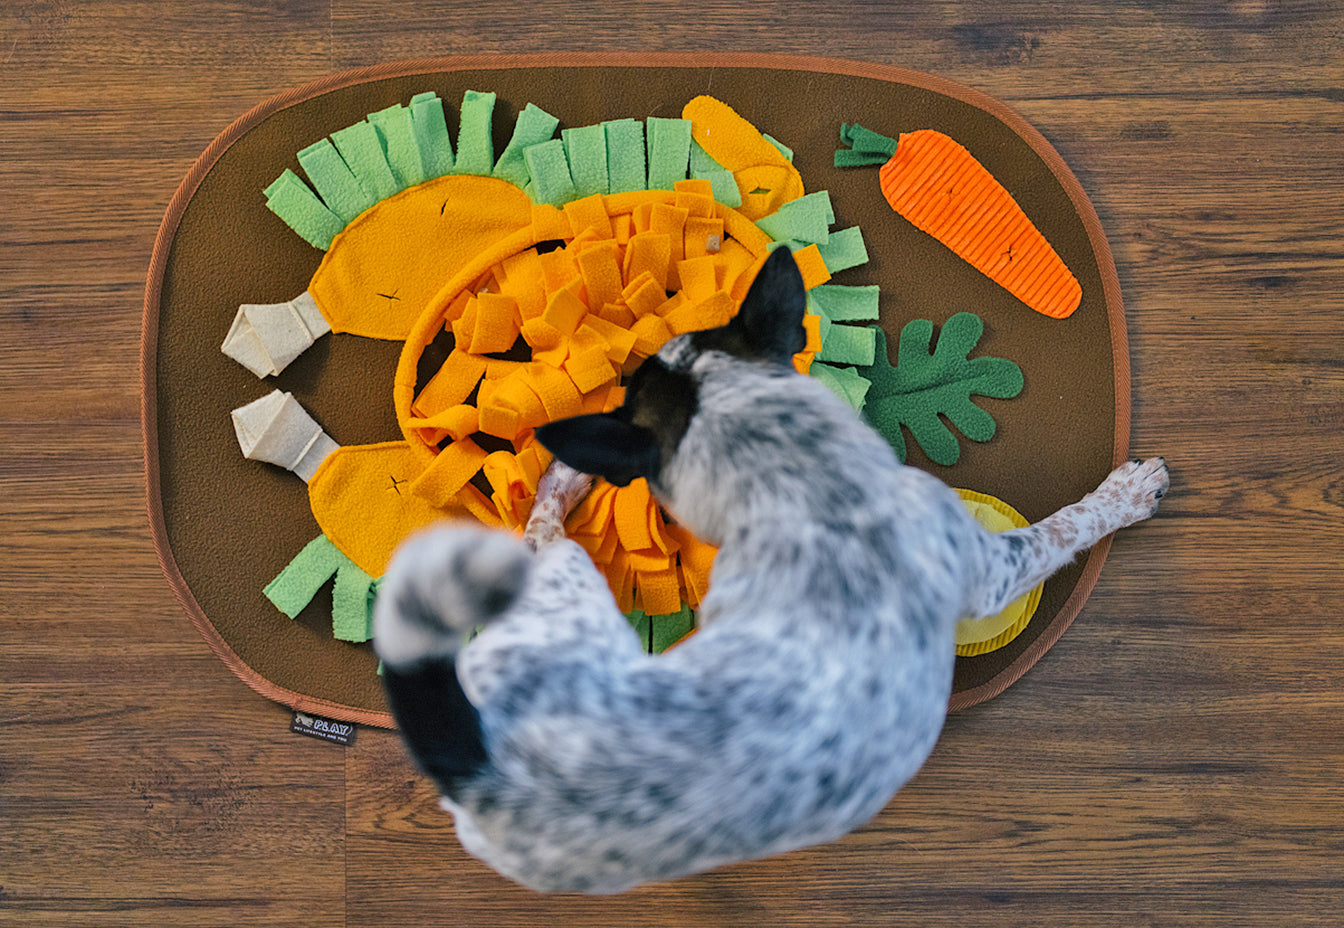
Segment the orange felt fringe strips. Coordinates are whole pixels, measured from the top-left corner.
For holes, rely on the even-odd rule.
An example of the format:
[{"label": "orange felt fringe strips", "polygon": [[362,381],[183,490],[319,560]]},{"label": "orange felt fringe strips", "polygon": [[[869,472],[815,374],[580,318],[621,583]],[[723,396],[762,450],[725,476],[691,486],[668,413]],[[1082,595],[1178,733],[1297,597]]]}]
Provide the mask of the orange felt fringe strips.
[{"label": "orange felt fringe strips", "polygon": [[[563,207],[534,206],[531,226],[465,268],[431,300],[406,343],[394,391],[399,421],[413,453],[424,459],[425,469],[408,489],[419,498],[446,509],[467,510],[488,523],[520,531],[529,516],[539,478],[552,458],[533,437],[536,426],[561,418],[616,408],[624,397],[619,378],[677,334],[724,324],[734,315],[771,242],[750,220],[714,201],[708,180],[679,181],[673,190],[586,197]],[[567,529],[603,569],[622,609],[657,614],[677,613],[683,600],[695,608],[706,591],[715,550],[666,520],[643,480],[619,489],[600,481],[567,521]],[[455,343],[439,370],[421,387],[418,367],[424,349],[447,328]],[[805,372],[819,345],[810,335],[807,349],[794,359]],[[826,278],[820,256],[804,275],[817,284]],[[561,243],[548,251],[534,247],[542,241]]]}]

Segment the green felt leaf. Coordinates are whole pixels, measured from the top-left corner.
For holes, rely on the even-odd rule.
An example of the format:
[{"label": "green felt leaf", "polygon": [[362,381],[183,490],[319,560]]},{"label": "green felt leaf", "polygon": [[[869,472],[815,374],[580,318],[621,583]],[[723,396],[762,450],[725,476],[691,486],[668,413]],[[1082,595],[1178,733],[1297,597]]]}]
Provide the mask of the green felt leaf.
[{"label": "green felt leaf", "polygon": [[683,603],[680,612],[652,617],[651,648],[653,653],[662,653],[692,631],[695,626],[695,616],[689,605]]},{"label": "green felt leaf", "polygon": [[907,454],[902,428],[908,429],[930,461],[946,466],[958,461],[961,446],[941,416],[971,441],[988,441],[997,430],[991,416],[971,401],[973,394],[1006,399],[1020,394],[1024,383],[1021,369],[1010,360],[990,357],[969,358],[983,334],[983,323],[977,315],[962,311],[944,323],[935,348],[930,352],[934,324],[928,320],[912,320],[900,332],[896,366],[889,364],[884,334],[878,331],[874,365],[858,369],[871,383],[864,412],[871,424],[888,439],[904,462]]},{"label": "green felt leaf", "polygon": [[652,617],[640,610],[635,610],[627,615],[627,616],[638,635],[645,651],[651,653],[652,643]]}]

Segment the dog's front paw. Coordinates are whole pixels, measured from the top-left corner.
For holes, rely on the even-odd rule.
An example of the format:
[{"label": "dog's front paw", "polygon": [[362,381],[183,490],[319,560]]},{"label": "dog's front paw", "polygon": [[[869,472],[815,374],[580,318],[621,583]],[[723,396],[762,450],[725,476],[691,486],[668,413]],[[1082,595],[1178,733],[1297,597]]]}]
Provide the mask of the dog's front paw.
[{"label": "dog's front paw", "polygon": [[564,521],[592,487],[593,477],[576,470],[556,458],[541,476],[532,508],[524,533],[524,540],[533,551],[566,538]]},{"label": "dog's front paw", "polygon": [[397,551],[381,584],[374,608],[374,648],[387,665],[397,666],[456,651],[467,631],[483,625],[508,608],[522,590],[531,557],[518,539],[505,533],[478,528],[439,528],[412,538]]},{"label": "dog's front paw", "polygon": [[1170,476],[1164,457],[1155,457],[1144,460],[1129,461],[1114,470],[1093,495],[1116,507],[1122,525],[1129,525],[1151,517],[1156,513],[1159,503],[1169,490]]}]

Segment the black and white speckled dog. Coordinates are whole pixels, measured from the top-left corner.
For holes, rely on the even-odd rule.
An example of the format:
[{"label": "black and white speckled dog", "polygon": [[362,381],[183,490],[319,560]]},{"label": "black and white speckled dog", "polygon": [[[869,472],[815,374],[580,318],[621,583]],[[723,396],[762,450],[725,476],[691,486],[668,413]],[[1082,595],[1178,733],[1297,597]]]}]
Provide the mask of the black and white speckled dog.
[{"label": "black and white speckled dog", "polygon": [[[610,892],[835,839],[874,816],[925,761],[941,730],[951,689],[956,621],[995,613],[1105,535],[1152,515],[1169,482],[1162,459],[1125,464],[1089,496],[1028,528],[996,535],[981,530],[951,489],[917,469],[900,465],[889,445],[821,384],[794,373],[789,360],[803,346],[804,289],[787,248],[766,261],[739,313],[726,327],[675,338],[636,371],[619,411],[556,422],[538,433],[560,461],[545,474],[524,539],[475,527],[440,528],[411,540],[393,560],[375,607],[375,636],[392,710],[414,756],[441,790],[465,848],[506,875],[536,890]],[[622,484],[643,476],[669,512],[699,537],[720,547],[696,636],[662,656],[648,656],[585,551],[564,536],[563,518],[590,486],[588,473]],[[467,631],[485,628],[464,648]]]}]

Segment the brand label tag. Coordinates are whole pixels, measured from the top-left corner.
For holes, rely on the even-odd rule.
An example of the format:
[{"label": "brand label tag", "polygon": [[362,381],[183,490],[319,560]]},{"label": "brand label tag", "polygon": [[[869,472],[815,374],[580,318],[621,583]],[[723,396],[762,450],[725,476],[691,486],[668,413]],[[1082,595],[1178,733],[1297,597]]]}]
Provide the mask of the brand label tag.
[{"label": "brand label tag", "polygon": [[346,746],[351,745],[355,739],[356,727],[353,723],[335,721],[306,713],[294,711],[291,723],[292,732]]}]

